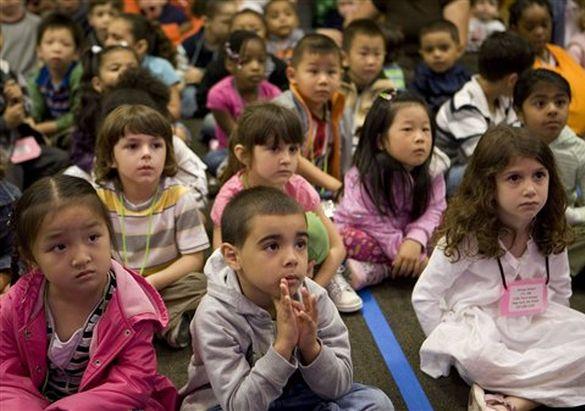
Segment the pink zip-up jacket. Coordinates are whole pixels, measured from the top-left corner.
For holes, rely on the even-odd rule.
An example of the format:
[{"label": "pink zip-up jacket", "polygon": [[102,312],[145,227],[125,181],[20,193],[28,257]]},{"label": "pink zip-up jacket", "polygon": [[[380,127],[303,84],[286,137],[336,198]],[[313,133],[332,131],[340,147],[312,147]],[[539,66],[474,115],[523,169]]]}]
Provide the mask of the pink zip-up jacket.
[{"label": "pink zip-up jacket", "polygon": [[356,167],[352,167],[345,175],[344,184],[344,193],[341,202],[337,205],[334,217],[334,222],[338,228],[351,227],[364,231],[376,240],[390,261],[394,260],[400,246],[405,239],[410,239],[419,242],[425,250],[433,232],[439,224],[446,206],[445,193],[445,184],[443,174],[436,172],[431,172],[431,193],[427,209],[415,220],[411,219],[412,201],[412,193],[405,187],[394,187],[394,197],[397,207],[397,212],[395,216],[380,215],[374,204],[370,199],[360,180],[359,172]]},{"label": "pink zip-up jacket", "polygon": [[169,379],[157,373],[156,353],[152,341],[154,332],[164,327],[168,321],[168,314],[161,297],[142,277],[126,269],[112,259],[112,268],[116,276],[116,290],[95,328],[90,348],[90,360],[81,381],[79,392],[51,403],[40,392],[46,380],[48,339],[43,298],[39,295],[45,282],[44,274],[37,270],[31,271],[20,279],[7,294],[0,299],[0,409],[5,410],[77,410],[92,411],[141,409],[146,410],[175,410],[177,405],[177,391]]}]

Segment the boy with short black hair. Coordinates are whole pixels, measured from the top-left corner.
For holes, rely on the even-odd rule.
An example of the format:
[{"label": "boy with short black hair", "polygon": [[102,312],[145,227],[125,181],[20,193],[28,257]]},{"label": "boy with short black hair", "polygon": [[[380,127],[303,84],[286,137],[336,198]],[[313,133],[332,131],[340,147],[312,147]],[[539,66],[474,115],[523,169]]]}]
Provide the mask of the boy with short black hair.
[{"label": "boy with short black hair", "polygon": [[82,72],[82,67],[77,61],[83,39],[81,30],[75,22],[65,15],[55,13],[47,16],[40,23],[37,38],[37,56],[45,64],[29,78],[28,87],[32,103],[32,115],[36,123],[35,128],[55,140],[59,147],[68,148],[66,142],[62,138],[73,125],[73,109],[76,103]]},{"label": "boy with short black hair", "polygon": [[385,394],[376,388],[353,383],[353,370],[347,329],[324,290],[308,278],[307,227],[304,211],[294,200],[278,189],[266,187],[256,187],[237,194],[226,207],[221,220],[223,243],[207,262],[205,269],[208,279],[208,293],[201,301],[190,328],[193,344],[193,354],[189,367],[189,382],[181,391],[185,397],[181,410],[186,411],[219,403],[222,410],[263,410],[279,408],[300,409],[333,408],[343,410],[393,410],[393,405]]},{"label": "boy with short black hair", "polygon": [[463,52],[463,48],[460,43],[458,28],[450,21],[442,19],[433,22],[422,28],[419,33],[420,53],[423,60],[415,69],[414,80],[410,86],[411,89],[421,95],[435,114],[439,107],[464,85],[471,78],[468,70],[458,62]]},{"label": "boy with short black hair", "polygon": [[534,61],[534,53],[529,43],[514,33],[508,32],[496,32],[486,39],[479,50],[479,74],[475,75],[450,99],[441,106],[436,116],[437,134],[436,145],[449,156],[452,165],[447,178],[447,194],[452,194],[461,180],[465,168],[481,136],[492,126],[502,123],[513,125],[519,124],[512,102],[512,94],[516,81],[523,72],[531,67]]},{"label": "boy with short black hair", "polygon": [[87,16],[89,25],[91,29],[87,37],[87,45],[91,46],[95,45],[104,46],[107,35],[107,29],[109,24],[113,19],[115,17],[123,11],[123,7],[122,0],[90,0],[88,4],[88,12]]},{"label": "boy with short black hair", "polygon": [[203,25],[199,31],[185,39],[177,48],[178,55],[183,56],[187,66],[182,68],[185,87],[182,92],[181,110],[183,118],[189,118],[199,111],[201,117],[207,112],[206,105],[206,95],[211,87],[200,87],[208,65],[217,59],[229,34],[229,27],[232,19],[237,10],[237,4],[235,0],[199,0],[192,8],[202,17]]},{"label": "boy with short black hair", "polygon": [[306,143],[302,146],[302,156],[299,162],[298,173],[307,179],[312,184],[335,193],[342,187],[341,179],[344,172],[351,164],[351,132],[347,120],[343,118],[344,104],[344,97],[338,90],[340,86],[342,67],[342,53],[338,46],[327,36],[315,33],[304,36],[294,50],[287,73],[291,88],[273,101],[292,109],[300,116]]},{"label": "boy with short black hair", "polygon": [[342,80],[340,92],[345,96],[345,114],[350,122],[353,139],[352,153],[357,146],[357,139],[356,132],[362,125],[369,110],[379,93],[385,90],[395,88],[392,82],[384,74],[383,67],[386,51],[386,38],[382,30],[375,21],[368,19],[359,19],[351,22],[344,30],[343,43],[343,49],[345,53],[345,63],[346,69]]}]

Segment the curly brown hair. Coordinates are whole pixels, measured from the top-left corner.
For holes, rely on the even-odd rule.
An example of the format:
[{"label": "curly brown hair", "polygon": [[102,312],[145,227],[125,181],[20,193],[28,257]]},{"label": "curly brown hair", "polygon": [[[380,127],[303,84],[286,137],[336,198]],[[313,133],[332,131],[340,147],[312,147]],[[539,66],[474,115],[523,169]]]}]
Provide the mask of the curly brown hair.
[{"label": "curly brown hair", "polygon": [[[487,258],[501,256],[504,252],[499,244],[498,237],[510,230],[498,219],[496,196],[496,176],[509,165],[513,159],[520,157],[533,159],[539,162],[547,169],[549,176],[548,199],[536,217],[532,225],[532,236],[540,251],[546,255],[559,253],[571,242],[571,232],[564,215],[567,201],[551,150],[548,145],[536,137],[529,134],[526,130],[505,125],[501,125],[490,129],[483,135],[467,167],[461,184],[456,194],[451,200],[445,213],[443,222],[435,234],[435,239],[444,238],[444,254],[456,262],[462,257],[469,257],[480,255]],[[474,247],[467,247],[470,239],[474,242]]]}]

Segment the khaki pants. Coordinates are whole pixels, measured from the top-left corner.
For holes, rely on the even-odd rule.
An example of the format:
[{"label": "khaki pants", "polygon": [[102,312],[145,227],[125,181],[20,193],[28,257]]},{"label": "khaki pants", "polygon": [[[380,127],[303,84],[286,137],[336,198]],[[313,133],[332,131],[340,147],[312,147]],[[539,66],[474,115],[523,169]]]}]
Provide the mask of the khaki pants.
[{"label": "khaki pants", "polygon": [[583,275],[582,271],[584,270],[585,266],[585,224],[581,224],[573,227],[575,235],[575,242],[568,247],[569,262],[571,270],[571,275],[575,276],[580,273]]},{"label": "khaki pants", "polygon": [[179,326],[183,315],[186,312],[191,318],[205,293],[207,284],[206,277],[203,273],[194,272],[188,274],[179,280],[160,291],[159,292],[164,301],[168,311],[169,319],[168,326],[161,332],[161,338],[169,341],[170,335],[175,328]]}]

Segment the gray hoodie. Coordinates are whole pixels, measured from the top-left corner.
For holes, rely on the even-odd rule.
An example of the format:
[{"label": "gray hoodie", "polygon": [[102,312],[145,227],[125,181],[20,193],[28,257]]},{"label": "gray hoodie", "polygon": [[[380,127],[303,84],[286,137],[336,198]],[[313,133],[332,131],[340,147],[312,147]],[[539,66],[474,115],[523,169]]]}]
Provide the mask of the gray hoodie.
[{"label": "gray hoodie", "polygon": [[193,339],[193,353],[188,369],[188,383],[181,390],[181,394],[186,397],[180,410],[193,410],[204,409],[218,402],[224,410],[266,410],[272,401],[279,397],[292,374],[298,369],[307,385],[318,395],[326,399],[339,398],[350,390],[353,380],[353,373],[348,332],[335,307],[324,289],[309,279],[305,279],[305,285],[316,298],[319,318],[317,334],[321,345],[321,352],[310,365],[304,367],[299,360],[300,353],[295,350],[290,362],[275,351],[272,345],[275,339],[276,327],[269,313],[252,302],[242,294],[236,274],[226,263],[220,251],[216,250],[209,259],[204,269],[208,282],[207,295],[202,299],[190,328]]}]

